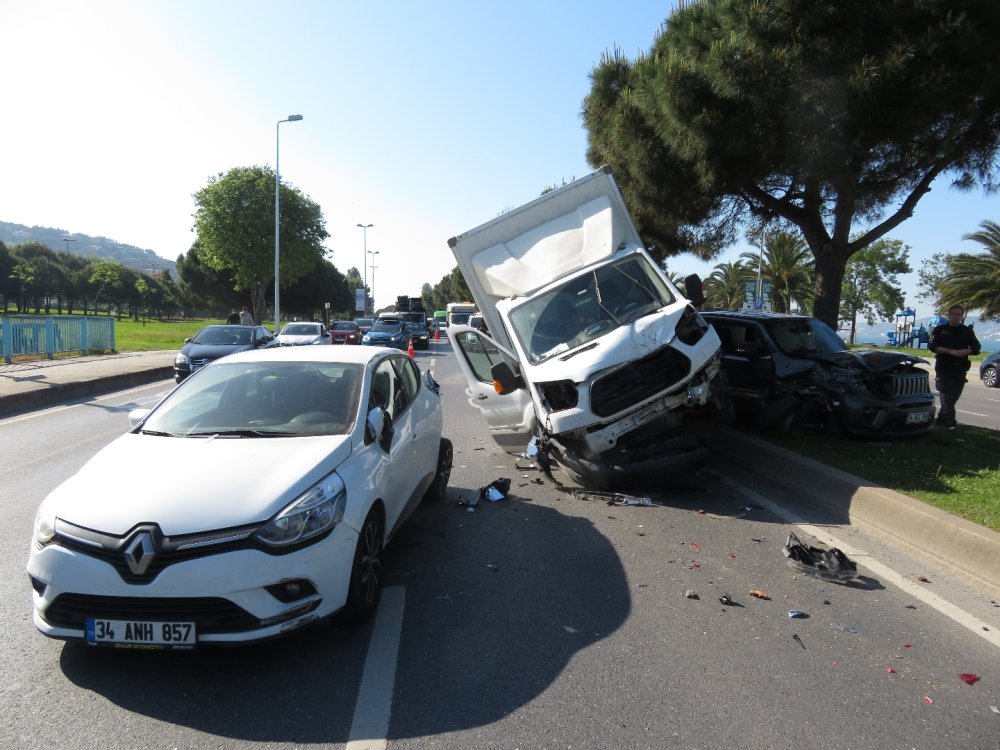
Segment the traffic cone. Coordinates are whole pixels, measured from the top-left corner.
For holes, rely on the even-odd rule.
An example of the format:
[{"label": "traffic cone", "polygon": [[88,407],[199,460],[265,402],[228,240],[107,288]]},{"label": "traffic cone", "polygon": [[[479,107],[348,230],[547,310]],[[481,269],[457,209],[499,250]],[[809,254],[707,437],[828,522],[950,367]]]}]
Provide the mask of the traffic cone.
[{"label": "traffic cone", "polygon": [[434,339],[435,343],[440,341],[440,329],[437,327],[435,327],[435,334]]},{"label": "traffic cone", "polygon": [[413,338],[409,339],[407,353],[411,358],[415,358],[415,352],[412,339]]}]

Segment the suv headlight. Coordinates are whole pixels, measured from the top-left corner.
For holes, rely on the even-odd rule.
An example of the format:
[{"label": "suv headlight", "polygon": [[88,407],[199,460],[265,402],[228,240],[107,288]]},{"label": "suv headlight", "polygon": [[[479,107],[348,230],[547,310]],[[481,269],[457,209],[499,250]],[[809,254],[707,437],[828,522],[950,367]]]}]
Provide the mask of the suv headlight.
[{"label": "suv headlight", "polygon": [[332,473],[297,498],[254,534],[259,541],[271,546],[285,546],[297,544],[327,532],[343,519],[346,503],[346,488],[343,481],[336,473]]},{"label": "suv headlight", "polygon": [[190,366],[190,360],[188,356],[184,354],[179,352],[175,357],[174,363],[175,367]]}]

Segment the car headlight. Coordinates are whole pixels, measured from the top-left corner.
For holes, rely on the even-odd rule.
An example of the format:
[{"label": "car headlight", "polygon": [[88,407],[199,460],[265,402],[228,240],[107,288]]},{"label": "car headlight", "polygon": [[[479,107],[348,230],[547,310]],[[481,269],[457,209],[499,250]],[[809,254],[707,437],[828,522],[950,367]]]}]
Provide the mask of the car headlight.
[{"label": "car headlight", "polygon": [[366,335],[362,338],[363,343],[367,343],[370,339],[370,337]]},{"label": "car headlight", "polygon": [[391,336],[389,340],[393,342],[396,342],[400,340],[402,338],[401,337],[397,335],[398,336]]},{"label": "car headlight", "polygon": [[346,505],[346,488],[342,480],[336,473],[332,473],[301,495],[254,534],[259,541],[272,546],[285,546],[297,544],[325,533],[342,520]]},{"label": "car headlight", "polygon": [[175,367],[190,367],[190,360],[188,356],[184,354],[179,352],[175,357],[174,364]]},{"label": "car headlight", "polygon": [[49,543],[55,535],[56,516],[47,509],[47,505],[43,502],[39,508],[35,516],[33,537],[35,541],[39,546],[43,546]]}]

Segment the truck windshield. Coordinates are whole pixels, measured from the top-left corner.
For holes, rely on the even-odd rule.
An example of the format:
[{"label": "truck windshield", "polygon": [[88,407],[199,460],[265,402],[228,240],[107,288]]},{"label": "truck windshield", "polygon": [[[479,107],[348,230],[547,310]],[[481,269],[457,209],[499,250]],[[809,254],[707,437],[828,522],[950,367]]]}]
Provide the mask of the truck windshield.
[{"label": "truck windshield", "polygon": [[533,364],[583,345],[611,331],[673,303],[676,297],[643,255],[632,255],[572,279],[560,286],[525,303],[511,312],[511,322],[516,334]]}]

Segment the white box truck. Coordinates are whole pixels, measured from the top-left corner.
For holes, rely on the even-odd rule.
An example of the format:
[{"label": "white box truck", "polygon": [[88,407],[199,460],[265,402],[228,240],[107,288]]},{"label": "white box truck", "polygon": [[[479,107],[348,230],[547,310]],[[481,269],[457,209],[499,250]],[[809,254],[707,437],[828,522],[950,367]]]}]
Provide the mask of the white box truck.
[{"label": "white box truck", "polygon": [[543,448],[543,458],[564,469],[573,481],[588,487],[605,489],[625,486],[633,479],[686,470],[708,458],[707,441],[713,425],[731,414],[720,374],[720,338],[645,251],[610,170],[605,167],[448,241],[488,329],[488,333],[465,326],[450,327],[449,339],[468,384],[469,402],[481,410],[497,443],[514,454],[525,452],[528,442]]}]

